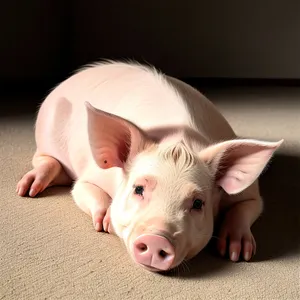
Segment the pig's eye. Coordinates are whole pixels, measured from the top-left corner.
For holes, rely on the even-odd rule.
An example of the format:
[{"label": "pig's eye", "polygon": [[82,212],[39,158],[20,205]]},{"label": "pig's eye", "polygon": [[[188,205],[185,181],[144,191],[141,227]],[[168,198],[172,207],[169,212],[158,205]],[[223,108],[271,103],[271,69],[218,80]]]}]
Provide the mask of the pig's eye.
[{"label": "pig's eye", "polygon": [[193,205],[192,209],[199,210],[201,210],[204,204],[203,200],[199,199],[195,199],[193,203]]},{"label": "pig's eye", "polygon": [[138,195],[141,195],[142,196],[144,191],[144,187],[142,186],[135,186],[135,188],[134,193]]}]

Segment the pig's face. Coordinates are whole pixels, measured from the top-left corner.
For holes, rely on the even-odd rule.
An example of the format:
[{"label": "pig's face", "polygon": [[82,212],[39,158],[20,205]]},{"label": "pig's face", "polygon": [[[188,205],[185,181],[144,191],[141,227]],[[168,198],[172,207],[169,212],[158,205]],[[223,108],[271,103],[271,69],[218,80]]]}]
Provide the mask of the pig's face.
[{"label": "pig's face", "polygon": [[137,156],[128,167],[125,180],[112,204],[111,211],[112,224],[117,235],[123,238],[129,252],[133,259],[143,266],[154,271],[170,269],[178,265],[185,259],[190,259],[198,253],[206,246],[212,235],[213,227],[213,208],[217,199],[213,196],[214,186],[210,170],[197,154],[188,149],[183,143],[178,143],[173,146],[164,147],[160,146],[155,146]]},{"label": "pig's face", "polygon": [[256,180],[275,151],[283,141],[274,142],[240,139],[224,141],[204,147],[207,143],[199,133],[191,129],[187,130],[183,128],[179,130],[177,135],[165,137],[162,141],[154,140],[134,124],[117,116],[98,110],[87,103],[89,141],[94,159],[100,168],[107,169],[114,167],[122,168],[124,172],[124,179],[113,200],[111,207],[111,221],[115,233],[123,239],[133,259],[142,266],[154,271],[168,270],[180,264],[184,259],[188,259],[196,255],[208,242],[211,237],[213,229],[213,217],[218,205],[220,197],[218,191],[219,187],[229,194],[237,194],[244,190]]}]

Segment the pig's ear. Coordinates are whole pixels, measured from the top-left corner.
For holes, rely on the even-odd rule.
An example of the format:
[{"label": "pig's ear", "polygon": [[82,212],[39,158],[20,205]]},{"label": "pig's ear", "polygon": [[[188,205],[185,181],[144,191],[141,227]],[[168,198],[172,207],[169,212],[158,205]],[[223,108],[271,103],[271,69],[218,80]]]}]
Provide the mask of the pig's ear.
[{"label": "pig's ear", "polygon": [[120,117],[95,108],[89,102],[85,102],[88,119],[88,129],[89,141],[93,157],[100,168],[105,169],[113,167],[119,167],[123,168],[125,163],[131,158],[132,158],[146,147],[151,142],[138,127],[126,120]]},{"label": "pig's ear", "polygon": [[241,192],[253,183],[259,176],[269,161],[276,149],[282,144],[283,140],[276,142],[266,142],[254,140],[238,139],[240,140],[232,140],[219,143],[211,146],[205,149],[200,152],[200,158],[208,164],[213,172],[216,183],[224,189],[229,194],[235,194]]}]

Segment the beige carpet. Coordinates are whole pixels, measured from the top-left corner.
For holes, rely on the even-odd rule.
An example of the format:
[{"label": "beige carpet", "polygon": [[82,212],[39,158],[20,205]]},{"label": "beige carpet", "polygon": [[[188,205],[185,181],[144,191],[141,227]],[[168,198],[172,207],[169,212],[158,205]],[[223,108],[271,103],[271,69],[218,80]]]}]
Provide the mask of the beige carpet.
[{"label": "beige carpet", "polygon": [[[15,194],[16,183],[22,174],[30,168],[30,162],[35,147],[33,133],[33,116],[20,114],[25,109],[19,109],[18,114],[7,113],[2,108],[0,112],[0,173],[0,299],[176,299],[300,299],[300,253],[299,249],[300,181],[300,88],[287,88],[259,89],[249,88],[247,89],[227,89],[212,91],[206,93],[217,105],[228,119],[239,135],[270,140],[286,139],[285,143],[262,178],[261,185],[266,207],[264,214],[253,228],[258,246],[258,252],[254,261],[247,263],[234,263],[221,259],[208,249],[191,261],[188,267],[169,275],[154,274],[143,270],[135,265],[130,259],[120,241],[114,236],[95,232],[90,219],[75,206],[66,188],[50,188],[38,199],[20,198]],[[8,101],[16,100],[2,97],[1,102]],[[26,99],[21,99],[25,108]]]}]

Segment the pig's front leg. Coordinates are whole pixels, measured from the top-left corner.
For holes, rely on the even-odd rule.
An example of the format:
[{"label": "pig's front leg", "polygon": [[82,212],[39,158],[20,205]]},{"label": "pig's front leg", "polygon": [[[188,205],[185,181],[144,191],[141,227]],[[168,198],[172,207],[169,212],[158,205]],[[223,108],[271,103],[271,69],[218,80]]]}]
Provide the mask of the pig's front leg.
[{"label": "pig's front leg", "polygon": [[237,195],[226,195],[223,200],[228,208],[220,229],[218,243],[218,249],[221,255],[224,256],[228,250],[230,259],[233,261],[238,261],[241,257],[248,262],[256,252],[256,243],[251,231],[251,227],[261,213],[263,205],[259,192],[258,183],[256,180],[248,189]]},{"label": "pig's front leg", "polygon": [[79,208],[92,217],[93,224],[96,231],[102,231],[111,232],[110,223],[110,209],[111,199],[109,195],[96,185],[80,180],[75,183],[72,191],[72,195],[75,201]]}]

